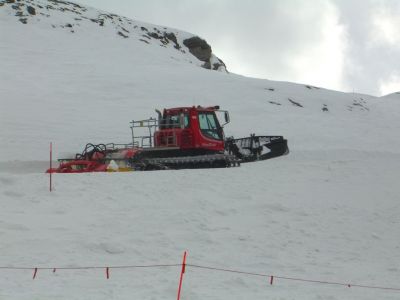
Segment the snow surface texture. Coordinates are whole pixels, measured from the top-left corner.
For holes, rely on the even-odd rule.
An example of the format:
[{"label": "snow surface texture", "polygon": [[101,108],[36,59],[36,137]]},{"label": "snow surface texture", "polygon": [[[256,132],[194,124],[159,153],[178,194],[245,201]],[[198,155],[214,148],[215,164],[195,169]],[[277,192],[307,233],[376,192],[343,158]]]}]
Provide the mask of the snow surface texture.
[{"label": "snow surface texture", "polygon": [[[107,19],[103,26],[89,20],[104,12],[85,7],[80,22],[70,28],[75,12],[45,9],[44,1],[21,1],[25,15],[29,3],[43,6],[27,17],[27,25],[20,21],[10,3],[0,2],[0,141],[0,266],[55,267],[105,266],[147,264],[180,264],[183,250],[189,250],[188,263],[260,273],[320,280],[399,287],[400,265],[399,177],[400,169],[400,94],[394,94],[379,98],[365,95],[343,93],[306,85],[255,79],[202,69],[201,63],[187,51],[179,51],[171,42],[162,47],[159,39],[147,39],[149,44],[139,40],[139,27],[156,28],[162,32],[162,27],[121,18],[131,35],[127,39],[117,33],[118,26]],[[230,111],[231,121],[225,129],[227,135],[246,136],[250,133],[286,136],[291,154],[264,162],[244,164],[240,168],[99,174],[54,175],[54,192],[48,193],[48,176],[43,173],[47,166],[49,141],[54,142],[54,157],[60,157],[62,152],[79,153],[87,142],[130,142],[129,121],[154,116],[154,108],[217,104]],[[103,269],[40,271],[32,281],[33,270],[0,270],[0,299],[175,299],[180,267],[159,269],[113,269],[107,281]],[[353,288],[277,280],[270,286],[267,278],[217,272],[188,268],[183,283],[182,299],[399,299],[399,292]],[[176,30],[166,29],[176,35],[178,42],[194,35]]]}]

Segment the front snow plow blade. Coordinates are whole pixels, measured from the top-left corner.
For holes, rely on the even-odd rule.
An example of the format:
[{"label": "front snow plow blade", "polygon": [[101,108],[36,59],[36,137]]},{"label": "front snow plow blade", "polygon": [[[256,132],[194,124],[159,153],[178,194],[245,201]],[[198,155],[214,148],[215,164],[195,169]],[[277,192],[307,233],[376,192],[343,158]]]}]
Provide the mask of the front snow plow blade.
[{"label": "front snow plow blade", "polygon": [[226,140],[226,149],[229,154],[233,154],[243,162],[250,162],[260,160],[264,160],[288,154],[289,153],[289,149],[287,144],[287,140],[282,137],[284,136],[257,136],[253,134],[249,137],[236,139],[230,138]]}]

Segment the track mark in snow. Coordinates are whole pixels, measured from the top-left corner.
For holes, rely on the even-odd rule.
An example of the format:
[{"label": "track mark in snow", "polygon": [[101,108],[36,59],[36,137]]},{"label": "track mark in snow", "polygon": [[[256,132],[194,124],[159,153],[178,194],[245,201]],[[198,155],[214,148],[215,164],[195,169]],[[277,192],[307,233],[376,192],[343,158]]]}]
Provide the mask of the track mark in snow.
[{"label": "track mark in snow", "polygon": [[12,178],[8,177],[0,177],[0,184],[6,186],[12,185],[16,183],[16,180]]},{"label": "track mark in snow", "polygon": [[28,231],[30,230],[29,227],[25,226],[21,224],[7,223],[6,223],[2,225],[2,227],[10,230],[17,231]]},{"label": "track mark in snow", "polygon": [[265,207],[274,212],[290,212],[291,210],[291,209],[282,205],[282,204],[277,203],[275,204],[267,204]]},{"label": "track mark in snow", "polygon": [[4,195],[9,197],[16,198],[20,198],[25,196],[25,194],[14,191],[12,191],[8,190],[8,191],[3,192]]},{"label": "track mark in snow", "polygon": [[104,243],[94,244],[95,243],[87,245],[87,248],[92,251],[95,252],[101,252],[111,254],[121,254],[125,252],[125,248],[123,246],[113,243],[108,243],[102,242]]},{"label": "track mark in snow", "polygon": [[125,251],[124,247],[118,245],[106,243],[101,243],[99,246],[101,247],[99,248],[110,254],[120,254],[125,252]]}]

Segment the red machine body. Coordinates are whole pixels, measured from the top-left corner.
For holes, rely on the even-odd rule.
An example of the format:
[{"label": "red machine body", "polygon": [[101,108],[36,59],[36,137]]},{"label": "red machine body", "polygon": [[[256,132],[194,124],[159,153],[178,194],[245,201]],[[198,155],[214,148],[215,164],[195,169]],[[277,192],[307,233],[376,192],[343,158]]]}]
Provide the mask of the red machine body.
[{"label": "red machine body", "polygon": [[163,114],[159,116],[159,125],[154,134],[154,147],[178,147],[186,152],[192,150],[199,153],[220,152],[224,152],[224,133],[215,112],[220,107],[196,107],[185,107],[168,109],[164,109]]},{"label": "red machine body", "polygon": [[[193,106],[164,109],[162,113],[157,110],[158,118],[152,118],[131,122],[132,140],[130,144],[87,144],[82,153],[76,154],[74,158],[59,159],[60,165],[56,168],[47,169],[47,172],[56,173],[110,172],[119,171],[146,170],[178,169],[189,168],[214,168],[239,166],[241,162],[248,162],[267,159],[287,154],[289,151],[286,140],[281,136],[257,136],[253,134],[248,137],[236,139],[231,138],[225,139],[223,128],[230,121],[228,111],[219,110],[219,106],[205,107]],[[225,123],[221,124],[216,113],[223,113]],[[137,131],[145,131],[145,135],[137,135]]]},{"label": "red machine body", "polygon": [[46,172],[69,173],[75,173],[96,172],[106,172],[107,170],[107,165],[95,160],[81,160],[77,161],[73,161],[65,162],[61,164],[58,168],[52,169],[50,169]]}]

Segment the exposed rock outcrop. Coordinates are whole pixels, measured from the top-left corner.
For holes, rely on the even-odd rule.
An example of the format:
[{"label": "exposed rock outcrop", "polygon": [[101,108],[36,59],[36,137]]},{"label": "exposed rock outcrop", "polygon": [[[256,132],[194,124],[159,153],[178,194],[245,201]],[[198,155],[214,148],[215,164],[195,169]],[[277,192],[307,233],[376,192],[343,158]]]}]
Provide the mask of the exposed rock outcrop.
[{"label": "exposed rock outcrop", "polygon": [[183,40],[183,44],[189,49],[190,53],[200,60],[205,63],[201,66],[207,69],[226,71],[226,66],[222,60],[213,55],[211,47],[205,40],[197,36],[196,36]]},{"label": "exposed rock outcrop", "polygon": [[27,6],[27,10],[30,15],[36,15],[36,11],[34,7],[31,6]]}]

